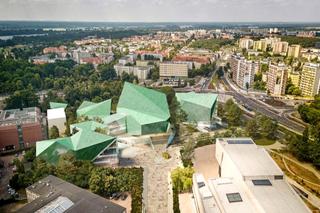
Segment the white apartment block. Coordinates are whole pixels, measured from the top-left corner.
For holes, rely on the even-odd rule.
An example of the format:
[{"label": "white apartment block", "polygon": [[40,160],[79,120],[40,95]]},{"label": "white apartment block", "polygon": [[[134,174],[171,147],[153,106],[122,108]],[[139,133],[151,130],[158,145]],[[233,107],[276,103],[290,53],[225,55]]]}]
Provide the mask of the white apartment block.
[{"label": "white apartment block", "polygon": [[320,64],[308,63],[304,65],[302,70],[300,82],[300,87],[299,87],[301,91],[303,96],[308,96],[310,97],[316,95],[320,93]]},{"label": "white apartment block", "polygon": [[245,49],[249,50],[247,49],[252,49],[254,41],[252,39],[246,38],[241,38],[239,41],[239,46],[241,49]]},{"label": "white apartment block", "polygon": [[187,63],[171,62],[162,62],[164,63],[160,63],[160,67],[159,75],[160,73],[160,78],[187,78],[188,76],[188,65]]},{"label": "white apartment block", "polygon": [[144,67],[140,66],[126,66],[119,64],[118,65],[114,65],[114,68],[118,76],[122,76],[124,74],[122,73],[132,74],[138,78],[140,80],[145,80],[147,79],[151,69],[151,67],[149,66]]},{"label": "white apartment block", "polygon": [[273,95],[280,96],[285,94],[286,85],[288,77],[288,69],[284,64],[280,64],[274,65],[276,64],[270,64],[269,67],[269,69],[267,73],[267,90]]},{"label": "white apartment block", "polygon": [[216,152],[214,153],[219,165],[219,177],[205,180],[202,175],[196,173],[193,177],[193,193],[197,213],[232,213],[236,212],[255,213],[309,213],[311,212],[300,197],[288,183],[285,178],[284,174],[265,149],[256,145],[251,138],[218,138],[216,141]]},{"label": "white apartment block", "polygon": [[256,62],[247,60],[243,57],[237,55],[233,55],[230,61],[232,76],[233,81],[241,88],[243,89],[247,89],[247,84],[251,87],[254,81],[254,75],[259,71],[260,67],[260,66],[259,62]]}]

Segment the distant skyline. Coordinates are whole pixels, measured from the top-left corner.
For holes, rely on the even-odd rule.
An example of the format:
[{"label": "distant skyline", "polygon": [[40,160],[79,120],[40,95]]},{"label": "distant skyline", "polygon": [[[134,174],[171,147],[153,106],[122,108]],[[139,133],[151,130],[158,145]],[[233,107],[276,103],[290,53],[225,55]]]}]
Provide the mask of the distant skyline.
[{"label": "distant skyline", "polygon": [[320,22],[320,0],[0,0],[0,20],[25,20],[30,21],[34,20],[41,21],[94,21],[117,22]]}]

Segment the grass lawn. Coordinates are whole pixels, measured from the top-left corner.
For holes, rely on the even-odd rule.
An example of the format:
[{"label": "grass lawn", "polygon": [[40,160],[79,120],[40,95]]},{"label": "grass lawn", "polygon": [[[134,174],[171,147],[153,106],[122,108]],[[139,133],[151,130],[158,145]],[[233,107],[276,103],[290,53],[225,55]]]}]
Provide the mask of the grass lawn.
[{"label": "grass lawn", "polygon": [[264,146],[271,145],[275,143],[277,141],[275,140],[264,138],[258,138],[260,139],[255,139],[254,141],[257,145]]}]

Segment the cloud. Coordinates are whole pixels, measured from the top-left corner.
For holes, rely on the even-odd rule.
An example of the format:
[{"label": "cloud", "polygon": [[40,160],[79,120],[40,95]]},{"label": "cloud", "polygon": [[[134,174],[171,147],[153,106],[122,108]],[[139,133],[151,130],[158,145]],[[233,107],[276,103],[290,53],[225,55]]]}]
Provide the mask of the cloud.
[{"label": "cloud", "polygon": [[320,21],[320,14],[318,10],[320,4],[320,0],[0,0],[0,20],[65,20],[72,21],[76,20],[89,21],[212,21],[216,22],[221,21],[311,21],[315,22]]}]

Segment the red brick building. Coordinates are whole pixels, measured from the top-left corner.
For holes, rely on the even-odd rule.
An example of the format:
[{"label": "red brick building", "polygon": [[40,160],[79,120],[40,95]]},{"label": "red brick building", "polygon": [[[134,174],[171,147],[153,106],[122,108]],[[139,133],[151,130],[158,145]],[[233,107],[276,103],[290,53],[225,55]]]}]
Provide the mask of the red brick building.
[{"label": "red brick building", "polygon": [[32,146],[37,141],[43,140],[47,138],[46,128],[46,122],[43,118],[41,114],[40,109],[34,107],[32,108],[24,108],[23,110],[17,109],[1,111],[0,114],[0,151],[4,151],[9,150],[25,148]]}]

